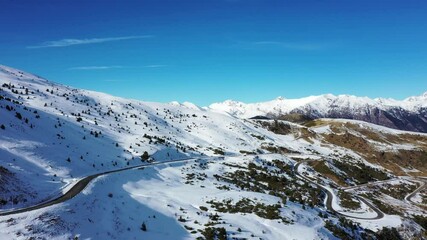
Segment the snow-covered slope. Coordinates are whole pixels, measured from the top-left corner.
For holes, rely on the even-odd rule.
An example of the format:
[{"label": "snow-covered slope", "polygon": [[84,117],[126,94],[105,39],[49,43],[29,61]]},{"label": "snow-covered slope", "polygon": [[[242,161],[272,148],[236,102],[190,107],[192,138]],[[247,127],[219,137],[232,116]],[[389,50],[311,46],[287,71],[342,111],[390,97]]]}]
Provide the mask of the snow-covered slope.
[{"label": "snow-covered slope", "polygon": [[[353,228],[325,209],[324,196],[319,189],[296,177],[293,167],[301,159],[337,161],[356,168],[369,169],[386,177],[393,174],[381,166],[367,161],[355,151],[325,142],[326,126],[311,128],[282,121],[275,127],[272,122],[247,120],[227,114],[221,108],[202,108],[190,103],[164,103],[144,102],[120,98],[102,93],[68,87],[10,67],[0,66],[0,211],[26,207],[54,198],[69,189],[86,176],[130,166],[190,158],[184,162],[156,165],[105,175],[97,179],[71,200],[38,210],[0,217],[0,239],[26,239],[30,238],[51,239],[187,239],[219,237],[225,233],[228,238],[269,239],[335,239],[339,231],[345,231],[350,238],[361,239],[367,228],[377,231],[384,227],[397,227],[410,221],[400,216],[387,215],[379,220],[368,221],[354,220],[367,226]],[[301,107],[316,103],[322,106],[328,97],[310,97],[303,100],[275,100],[269,105],[290,110],[294,107]],[[364,205],[353,214],[368,217],[370,209]],[[318,179],[324,184],[335,188],[337,183],[325,176]],[[361,179],[347,179],[348,184],[361,183]],[[306,174],[316,176],[309,167]],[[279,135],[273,132],[280,128]],[[347,177],[343,171],[340,176]]]},{"label": "snow-covered slope", "polygon": [[[292,142],[290,137],[278,136],[249,122],[237,119],[231,116],[202,109],[190,103],[152,103],[124,99],[97,92],[75,89],[48,81],[37,76],[5,66],[0,66],[0,145],[2,194],[0,194],[2,209],[11,209],[28,206],[56,196],[83,177],[100,172],[141,164],[145,160],[141,157],[146,151],[152,161],[161,161],[191,157],[216,156],[240,156],[242,152],[265,151],[260,149],[260,145],[281,142],[281,146],[295,150],[311,148],[307,142]],[[148,225],[149,230],[144,236],[148,239],[169,239],[192,238],[189,230],[173,216],[184,207],[191,218],[199,215],[198,205],[212,198],[225,197],[239,200],[241,196],[254,197],[252,193],[243,194],[238,191],[218,190],[213,175],[220,174],[224,166],[219,163],[213,167],[212,173],[201,171],[209,183],[193,187],[184,181],[188,174],[196,174],[189,170],[191,164],[181,164],[166,172],[160,169],[150,170],[148,174],[123,173],[102,178],[92,188],[63,206],[55,207],[19,215],[19,220],[0,222],[2,234],[13,238],[37,236],[62,239],[73,237],[73,233],[84,238],[118,238],[125,235],[127,239],[140,238],[142,221]],[[245,224],[256,226],[262,221],[266,230],[257,230],[267,238],[273,239],[279,236],[296,237],[299,233],[287,234],[287,227],[270,229],[268,225],[277,223],[268,223],[262,218],[247,218],[230,215],[227,221],[243,228]],[[300,228],[311,229],[308,219],[315,217],[316,212],[310,213],[295,209],[299,214],[295,220]],[[322,221],[317,220],[318,226],[310,230],[310,236],[328,235],[323,228]],[[276,203],[278,198],[260,195],[266,204]],[[103,201],[109,198],[104,191],[111,192],[113,197],[122,199],[111,203]],[[210,214],[197,217],[199,222],[207,224]],[[248,229],[239,236],[248,236],[254,233],[255,229]],[[147,185],[153,195],[149,197],[144,193]],[[130,209],[118,211],[123,203]],[[48,225],[53,221],[57,222],[61,227]],[[204,230],[198,223],[193,228]],[[152,202],[151,197],[164,203]],[[88,208],[75,208],[74,204]],[[145,214],[136,213],[137,208]],[[26,227],[32,229],[23,233]],[[43,227],[43,232],[35,231]],[[89,221],[90,226],[83,223]],[[93,204],[101,199],[99,204]],[[165,224],[171,227],[164,228]]]},{"label": "snow-covered slope", "polygon": [[[53,185],[92,173],[140,163],[143,152],[147,151],[152,158],[158,160],[176,159],[190,156],[211,155],[216,151],[223,151],[228,155],[238,154],[241,150],[252,151],[260,146],[261,141],[251,135],[255,134],[266,135],[266,130],[257,129],[252,125],[229,116],[201,109],[189,103],[153,103],[128,100],[101,93],[70,88],[9,67],[0,66],[1,102],[1,115],[0,124],[5,127],[0,136],[0,149],[3,163],[11,169],[33,173],[30,177],[45,179],[44,184]],[[38,188],[43,186],[37,180],[29,182],[37,183]],[[264,141],[274,141],[275,137],[271,136]]]},{"label": "snow-covered slope", "polygon": [[373,99],[366,97],[358,97],[350,95],[339,95],[337,96],[329,94],[298,99],[287,99],[280,97],[274,100],[266,102],[245,104],[245,103],[228,100],[224,102],[211,104],[207,109],[219,112],[225,112],[240,118],[249,118],[259,116],[279,117],[287,114],[294,113],[304,114],[311,118],[320,118],[324,117],[353,119],[362,120],[389,127],[405,130],[427,132],[427,92],[420,96],[412,97],[400,101],[392,99],[377,98]]}]

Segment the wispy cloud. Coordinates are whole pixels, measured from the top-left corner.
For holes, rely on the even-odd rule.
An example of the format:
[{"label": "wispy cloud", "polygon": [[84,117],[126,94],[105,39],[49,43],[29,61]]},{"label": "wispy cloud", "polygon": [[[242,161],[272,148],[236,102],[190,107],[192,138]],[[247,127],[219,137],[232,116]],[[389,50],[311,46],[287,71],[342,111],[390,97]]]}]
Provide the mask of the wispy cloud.
[{"label": "wispy cloud", "polygon": [[314,42],[302,42],[280,41],[276,41],[266,40],[264,41],[236,41],[235,47],[238,47],[248,49],[278,49],[298,51],[311,51],[324,50],[334,46],[330,43]]},{"label": "wispy cloud", "polygon": [[292,50],[300,50],[304,51],[319,50],[323,49],[327,46],[324,44],[314,43],[298,42],[294,42],[274,41],[258,41],[256,42],[252,42],[252,45],[277,47]]},{"label": "wispy cloud", "polygon": [[165,67],[168,65],[147,65],[143,67],[147,68],[158,68]]},{"label": "wispy cloud", "polygon": [[150,35],[141,35],[139,36],[127,36],[117,37],[97,38],[75,39],[64,39],[53,41],[47,41],[35,46],[29,46],[26,48],[32,48],[30,49],[39,48],[62,47],[66,47],[76,45],[91,44],[108,42],[119,41],[127,40],[136,39],[150,38],[154,36]]},{"label": "wispy cloud", "polygon": [[132,69],[151,68],[160,68],[165,67],[168,65],[152,64],[154,65],[136,66],[124,66],[118,65],[100,66],[81,66],[68,68],[68,70],[100,70],[119,69]]},{"label": "wispy cloud", "polygon": [[79,67],[72,67],[68,69],[71,70],[102,70],[113,69],[128,68],[124,66],[81,66]]}]

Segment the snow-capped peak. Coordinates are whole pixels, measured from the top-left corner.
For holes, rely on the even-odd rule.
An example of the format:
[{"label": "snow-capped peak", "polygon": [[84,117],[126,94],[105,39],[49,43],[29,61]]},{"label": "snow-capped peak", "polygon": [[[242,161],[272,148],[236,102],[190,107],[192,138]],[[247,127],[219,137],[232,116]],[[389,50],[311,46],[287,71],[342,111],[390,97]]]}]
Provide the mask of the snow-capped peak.
[{"label": "snow-capped peak", "polygon": [[246,118],[261,115],[269,115],[286,114],[291,112],[314,111],[319,115],[325,115],[333,109],[337,110],[339,109],[347,111],[351,113],[358,112],[364,112],[370,108],[374,108],[383,110],[387,110],[391,108],[401,108],[413,112],[418,110],[419,108],[427,106],[427,92],[421,96],[411,97],[401,101],[389,98],[378,98],[372,99],[368,97],[361,97],[345,94],[336,96],[332,94],[327,94],[296,99],[288,99],[281,97],[279,97],[271,101],[248,104],[231,100],[228,100],[224,102],[211,104],[208,108],[215,111],[226,112],[237,117]]},{"label": "snow-capped peak", "polygon": [[423,94],[419,96],[415,96],[409,97],[404,100],[405,102],[409,102],[420,105],[424,105],[424,107],[427,103],[427,92],[423,93]]},{"label": "snow-capped peak", "polygon": [[[378,100],[345,95],[335,96],[330,94],[296,99],[279,98],[268,102],[248,104],[230,100],[202,109],[189,102],[154,103],[120,98],[102,93],[66,87],[11,68],[0,66],[0,169],[2,193],[0,199],[0,239],[33,238],[61,239],[80,238],[113,239],[163,239],[167,238],[182,239],[202,238],[215,217],[221,220],[215,232],[232,233],[237,239],[260,235],[264,239],[325,239],[332,236],[324,226],[330,221],[340,222],[334,212],[340,210],[344,214],[332,182],[304,166],[304,161],[296,163],[295,159],[319,160],[331,169],[338,169],[346,178],[349,167],[370,169],[377,166],[366,161],[355,152],[332,142],[325,144],[322,136],[331,131],[328,122],[309,131],[298,124],[286,123],[292,130],[289,134],[277,134],[269,130],[269,122],[248,121],[209,110],[225,111],[237,116],[261,115],[270,112],[278,113],[307,108],[324,113],[334,106],[355,109]],[[312,182],[298,172],[329,184],[321,187],[333,195],[331,211],[325,213],[323,196],[304,186]],[[57,201],[63,193],[75,192],[86,180],[104,175],[80,190],[83,194],[67,200],[64,205],[50,206],[45,199]],[[371,149],[412,149],[413,138],[408,138],[408,144],[378,142]],[[379,224],[393,227],[402,225],[400,217],[395,220],[386,215],[383,219],[376,219],[372,225],[373,230],[379,228]],[[366,131],[395,134],[400,132],[353,121],[351,123]],[[359,210],[347,213],[373,220],[371,207],[362,204]],[[251,176],[251,168],[269,179],[267,183]],[[17,217],[1,216],[13,208],[21,211]],[[41,202],[49,206],[30,213],[31,208]],[[231,205],[237,212],[224,212],[217,207]],[[344,160],[346,172],[337,167],[333,163]],[[277,180],[288,185],[269,184]],[[294,169],[298,177],[290,173],[286,169]],[[253,212],[241,211],[240,205]],[[249,181],[251,188],[241,187]],[[327,218],[319,217],[319,213],[326,214]],[[346,131],[354,128],[341,126]],[[295,199],[286,197],[290,192]],[[305,203],[312,207],[306,210]],[[120,170],[120,174],[109,174]]]},{"label": "snow-capped peak", "polygon": [[422,97],[427,98],[427,91],[425,92],[423,92],[425,93],[421,95]]}]

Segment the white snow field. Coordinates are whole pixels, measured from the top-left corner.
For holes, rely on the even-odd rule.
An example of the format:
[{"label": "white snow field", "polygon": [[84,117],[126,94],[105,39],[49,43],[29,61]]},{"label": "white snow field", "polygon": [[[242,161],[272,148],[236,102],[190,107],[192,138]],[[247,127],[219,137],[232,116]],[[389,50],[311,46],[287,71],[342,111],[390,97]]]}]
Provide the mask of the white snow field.
[{"label": "white snow field", "polygon": [[[315,138],[308,140],[298,134],[279,135],[268,130],[258,122],[240,118],[263,114],[260,106],[230,102],[203,108],[190,103],[158,103],[124,99],[97,92],[71,88],[16,69],[0,65],[0,212],[28,207],[54,198],[69,191],[80,180],[90,175],[137,165],[177,159],[195,158],[185,162],[161,164],[104,175],[93,180],[85,189],[70,200],[41,209],[0,217],[0,239],[188,239],[205,238],[207,228],[224,228],[229,239],[337,239],[326,226],[327,221],[339,226],[339,219],[320,205],[309,206],[312,197],[303,191],[319,194],[313,198],[322,198],[320,190],[295,177],[291,169],[300,158],[318,160],[349,155],[367,165],[372,166],[350,149],[338,148],[334,149]],[[403,223],[401,217],[387,215],[383,219],[372,221],[353,220],[362,224],[351,233],[360,238],[364,228],[376,231],[384,227],[397,227]],[[283,112],[305,104],[320,104],[334,96],[327,95],[297,100],[278,99],[267,105]],[[273,193],[274,183],[284,184],[283,190],[297,195],[295,200]],[[414,98],[398,103],[408,108],[425,104]],[[281,180],[272,182],[244,179],[245,174]],[[267,147],[286,149],[288,154],[272,154]],[[360,123],[380,131],[396,131],[370,124]],[[327,127],[318,127],[311,132],[324,133],[330,131]],[[248,211],[236,205],[246,202],[252,209]],[[365,216],[371,216],[367,206],[361,205]],[[387,105],[395,100],[373,100]],[[220,203],[230,204],[229,209],[222,209]],[[333,202],[337,210],[344,211],[337,202]],[[275,211],[258,212],[273,206]],[[297,129],[303,126],[288,123]]]}]

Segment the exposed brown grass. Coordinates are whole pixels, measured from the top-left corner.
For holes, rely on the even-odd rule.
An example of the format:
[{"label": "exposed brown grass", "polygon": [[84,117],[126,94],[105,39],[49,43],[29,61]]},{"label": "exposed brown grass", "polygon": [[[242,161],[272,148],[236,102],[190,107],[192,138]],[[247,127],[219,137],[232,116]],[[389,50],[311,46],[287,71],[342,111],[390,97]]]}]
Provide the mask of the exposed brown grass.
[{"label": "exposed brown grass", "polygon": [[316,127],[325,125],[330,123],[331,122],[327,122],[319,119],[315,119],[317,120],[308,121],[303,124],[305,126],[310,128],[311,127]]},{"label": "exposed brown grass", "polygon": [[312,162],[308,162],[308,163],[313,169],[319,173],[335,182],[337,185],[342,186],[347,186],[347,185],[343,179],[329,168],[330,167],[327,167],[324,161],[310,161]]},{"label": "exposed brown grass", "polygon": [[[399,149],[395,151],[379,151],[374,145],[367,140],[370,139],[383,142],[388,141],[402,144],[420,141],[422,136],[418,135],[405,134],[405,135],[392,136],[389,134],[384,138],[377,133],[371,132],[366,129],[362,131],[364,137],[355,135],[343,129],[338,130],[345,132],[341,134],[325,134],[324,138],[326,142],[353,150],[362,156],[368,161],[375,164],[378,164],[388,169],[397,175],[406,175],[404,171],[399,167],[410,168],[415,168],[421,171],[420,173],[413,173],[419,176],[425,176],[427,173],[427,151],[421,147],[417,149],[406,150],[404,149]],[[334,125],[335,129],[338,126]],[[407,139],[401,136],[405,136]]]},{"label": "exposed brown grass", "polygon": [[346,123],[345,126],[346,128],[354,130],[360,133],[365,136],[369,139],[379,142],[385,143],[406,144],[412,144],[417,146],[423,148],[427,147],[427,136],[420,134],[416,133],[410,134],[411,133],[394,134],[379,132],[373,129],[365,128],[353,123]]},{"label": "exposed brown grass", "polygon": [[306,141],[313,144],[314,143],[312,139],[315,139],[316,137],[316,133],[313,132],[306,128],[301,128],[299,129],[300,133],[300,137],[304,139]]}]

